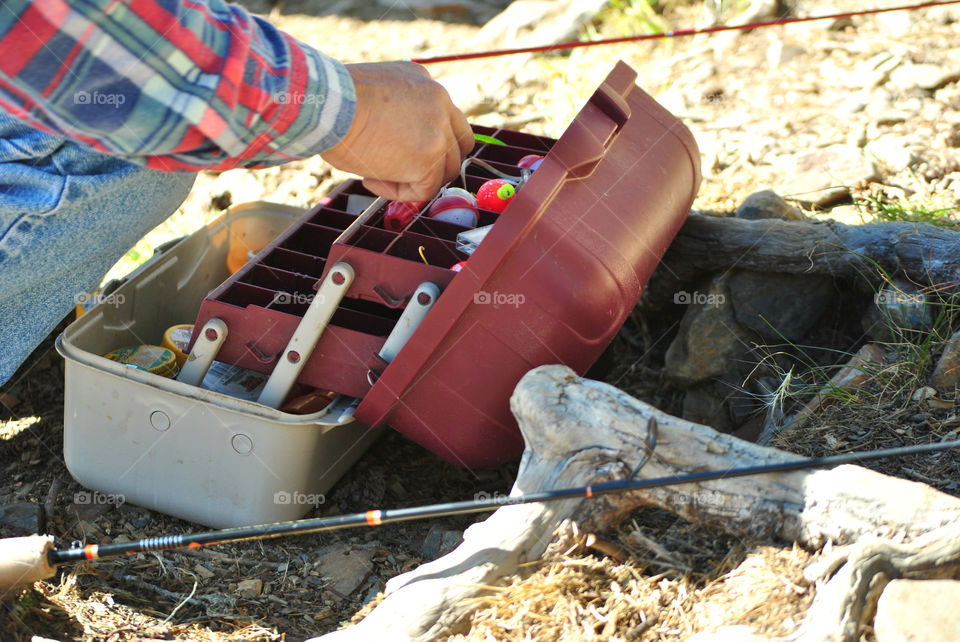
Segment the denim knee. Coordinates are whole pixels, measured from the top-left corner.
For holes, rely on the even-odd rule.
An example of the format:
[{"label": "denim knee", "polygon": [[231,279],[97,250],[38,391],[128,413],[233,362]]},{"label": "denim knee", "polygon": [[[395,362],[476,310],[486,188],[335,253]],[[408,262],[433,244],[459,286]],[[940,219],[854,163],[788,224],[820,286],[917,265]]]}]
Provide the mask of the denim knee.
[{"label": "denim knee", "polygon": [[0,347],[0,384],[5,383],[35,347],[75,305],[77,298],[95,289],[107,270],[137,241],[176,210],[188,194],[196,175],[192,173],[168,173],[147,169],[120,158],[108,156],[67,140],[34,130],[0,112]]}]

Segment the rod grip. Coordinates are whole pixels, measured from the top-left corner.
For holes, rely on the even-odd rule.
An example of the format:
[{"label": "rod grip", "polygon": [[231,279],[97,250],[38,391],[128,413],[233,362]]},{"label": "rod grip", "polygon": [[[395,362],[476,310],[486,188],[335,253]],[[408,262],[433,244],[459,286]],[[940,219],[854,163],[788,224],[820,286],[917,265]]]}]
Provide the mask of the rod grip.
[{"label": "rod grip", "polygon": [[49,564],[47,553],[54,548],[54,537],[49,535],[32,535],[23,537],[0,539],[0,589],[10,588],[22,585],[31,584],[36,581],[52,577],[57,569]]}]

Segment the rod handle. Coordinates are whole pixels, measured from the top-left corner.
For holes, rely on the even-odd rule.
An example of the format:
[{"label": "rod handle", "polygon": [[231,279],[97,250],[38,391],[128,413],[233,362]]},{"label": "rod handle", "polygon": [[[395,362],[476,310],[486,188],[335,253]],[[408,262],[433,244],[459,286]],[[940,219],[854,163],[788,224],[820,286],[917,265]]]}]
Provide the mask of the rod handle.
[{"label": "rod handle", "polygon": [[0,589],[10,588],[23,585],[31,584],[36,581],[52,577],[56,572],[56,568],[49,563],[48,554],[54,547],[54,537],[49,535],[33,535],[23,537],[0,539]]}]

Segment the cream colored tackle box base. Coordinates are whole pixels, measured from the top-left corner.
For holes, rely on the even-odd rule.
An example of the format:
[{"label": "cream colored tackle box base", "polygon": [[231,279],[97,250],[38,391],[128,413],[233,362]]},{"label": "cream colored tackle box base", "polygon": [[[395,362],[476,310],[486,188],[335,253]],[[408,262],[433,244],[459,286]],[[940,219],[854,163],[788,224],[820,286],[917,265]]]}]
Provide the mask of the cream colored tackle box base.
[{"label": "cream colored tackle box base", "polygon": [[322,494],[351,466],[373,440],[377,432],[353,420],[353,399],[340,398],[319,414],[295,415],[128,367],[100,356],[114,349],[132,344],[159,344],[166,328],[179,323],[193,323],[203,298],[228,277],[228,254],[233,246],[233,263],[238,250],[265,245],[303,214],[304,210],[268,203],[249,203],[233,207],[223,217],[182,241],[134,273],[102,303],[70,325],[57,340],[57,349],[65,359],[64,456],[69,473],[86,488],[122,497],[123,501],[216,528],[258,524],[297,519],[323,500]]}]

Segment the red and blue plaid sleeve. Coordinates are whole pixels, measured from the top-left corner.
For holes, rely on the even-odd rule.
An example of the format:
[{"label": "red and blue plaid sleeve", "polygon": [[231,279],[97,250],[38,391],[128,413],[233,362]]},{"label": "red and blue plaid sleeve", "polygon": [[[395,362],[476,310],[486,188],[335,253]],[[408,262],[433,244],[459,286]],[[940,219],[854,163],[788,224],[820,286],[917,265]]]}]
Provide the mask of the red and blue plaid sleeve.
[{"label": "red and blue plaid sleeve", "polygon": [[352,124],[355,102],[354,86],[344,66],[238,7],[219,0],[3,0],[0,4],[0,108],[40,128],[160,170],[193,170],[267,166],[320,153],[339,142]]}]

